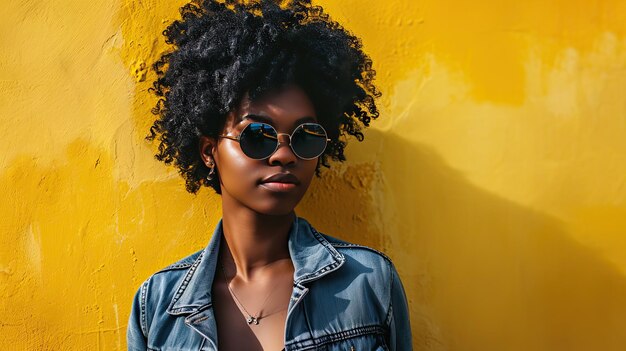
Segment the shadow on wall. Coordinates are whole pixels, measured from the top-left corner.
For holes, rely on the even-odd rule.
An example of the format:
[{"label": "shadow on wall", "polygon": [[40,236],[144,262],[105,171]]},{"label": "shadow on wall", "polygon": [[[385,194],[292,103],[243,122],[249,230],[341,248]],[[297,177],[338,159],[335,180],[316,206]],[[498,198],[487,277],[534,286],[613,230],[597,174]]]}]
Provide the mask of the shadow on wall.
[{"label": "shadow on wall", "polygon": [[388,253],[400,271],[411,306],[415,350],[622,350],[626,342],[623,318],[626,313],[626,279],[617,267],[603,258],[601,253],[580,244],[570,237],[564,224],[553,218],[494,195],[474,186],[427,146],[412,143],[395,134],[368,130],[366,140],[382,150],[377,163],[346,166],[343,179],[338,172],[325,172],[300,207],[319,228],[347,240],[375,247]]},{"label": "shadow on wall", "polygon": [[347,165],[332,163],[331,168],[322,170],[321,178],[314,177],[309,189],[296,209],[297,214],[306,218],[319,230],[330,235],[345,238],[363,245],[379,248],[384,246],[384,236],[379,229],[380,216],[378,204],[373,202],[370,190],[380,185],[380,173],[375,164],[371,163],[354,165]]}]

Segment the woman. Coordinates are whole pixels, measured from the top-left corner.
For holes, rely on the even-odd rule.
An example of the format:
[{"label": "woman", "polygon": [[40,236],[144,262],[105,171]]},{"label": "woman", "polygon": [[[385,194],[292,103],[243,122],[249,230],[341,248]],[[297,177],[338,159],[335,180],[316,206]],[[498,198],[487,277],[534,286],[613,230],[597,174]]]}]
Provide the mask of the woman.
[{"label": "woman", "polygon": [[164,33],[174,50],[162,56],[154,66],[158,75],[153,90],[161,99],[153,111],[158,117],[148,138],[160,141],[158,159],[178,167],[189,192],[196,193],[202,185],[212,187],[222,198],[223,217],[215,229],[207,248],[152,275],[137,291],[128,327],[128,349],[133,350],[336,350],[409,350],[412,346],[406,298],[396,270],[388,258],[373,249],[350,244],[317,232],[307,221],[293,211],[322,165],[328,167],[328,160],[344,161],[345,136],[351,135],[362,141],[361,129],[379,115],[374,100],[379,94],[372,83],[375,73],[359,41],[307,0],[295,0],[281,6],[270,0],[244,4],[233,0],[222,2],[207,0],[182,7],[182,19],[171,24]]}]

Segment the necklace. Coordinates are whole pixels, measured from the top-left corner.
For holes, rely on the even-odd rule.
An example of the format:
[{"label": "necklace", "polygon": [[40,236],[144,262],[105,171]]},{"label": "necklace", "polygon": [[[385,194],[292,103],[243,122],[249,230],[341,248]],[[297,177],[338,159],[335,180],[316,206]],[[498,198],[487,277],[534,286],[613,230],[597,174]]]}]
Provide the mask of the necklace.
[{"label": "necklace", "polygon": [[260,310],[253,316],[245,307],[238,298],[233,290],[230,285],[230,282],[234,279],[235,275],[230,279],[228,279],[224,266],[220,261],[220,265],[223,275],[227,282],[227,287],[231,295],[234,299],[239,308],[240,308],[245,312],[246,316],[246,321],[249,325],[253,324],[258,325],[261,318],[259,313],[262,311],[269,299],[275,289],[271,290],[264,300]]}]

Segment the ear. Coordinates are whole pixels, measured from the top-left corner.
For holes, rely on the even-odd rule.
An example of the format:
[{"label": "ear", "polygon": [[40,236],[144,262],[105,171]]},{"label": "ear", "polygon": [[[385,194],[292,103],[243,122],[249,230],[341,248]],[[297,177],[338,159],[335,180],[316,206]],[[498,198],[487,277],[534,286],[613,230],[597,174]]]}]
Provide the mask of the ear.
[{"label": "ear", "polygon": [[202,159],[204,163],[207,167],[211,167],[211,163],[215,163],[214,155],[217,149],[217,139],[212,137],[202,136],[199,139],[199,152]]}]

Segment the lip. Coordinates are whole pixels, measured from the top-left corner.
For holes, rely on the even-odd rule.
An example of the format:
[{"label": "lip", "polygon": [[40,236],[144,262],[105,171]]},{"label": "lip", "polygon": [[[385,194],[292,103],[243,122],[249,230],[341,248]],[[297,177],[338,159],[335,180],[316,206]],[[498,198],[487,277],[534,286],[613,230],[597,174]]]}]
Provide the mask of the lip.
[{"label": "lip", "polygon": [[273,192],[288,192],[296,188],[299,183],[300,183],[298,178],[292,174],[288,173],[278,173],[269,176],[265,178],[260,182],[260,186],[264,188]]},{"label": "lip", "polygon": [[260,182],[261,184],[274,183],[292,184],[296,185],[300,183],[298,178],[292,174],[290,173],[276,173],[265,178]]}]

